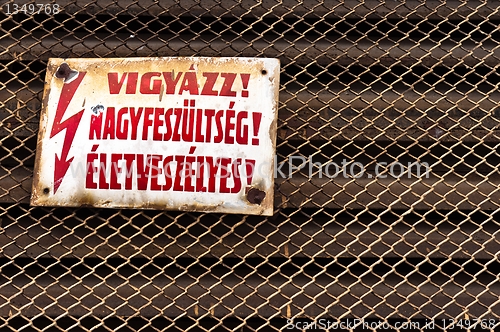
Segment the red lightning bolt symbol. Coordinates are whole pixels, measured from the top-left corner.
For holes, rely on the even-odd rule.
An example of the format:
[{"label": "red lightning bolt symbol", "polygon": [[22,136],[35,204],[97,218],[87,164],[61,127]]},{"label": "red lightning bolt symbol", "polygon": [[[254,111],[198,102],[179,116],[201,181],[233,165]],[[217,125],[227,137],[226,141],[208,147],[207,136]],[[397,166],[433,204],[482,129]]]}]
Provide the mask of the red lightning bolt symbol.
[{"label": "red lightning bolt symbol", "polygon": [[69,83],[64,83],[57,107],[53,126],[51,131],[50,138],[51,138],[66,128],[65,136],[60,158],[55,154],[54,179],[54,193],[56,193],[74,157],[67,159],[71,145],[73,141],[84,110],[80,111],[64,121],[62,121],[64,115],[77,89],[86,73],[81,71],[76,78]]}]

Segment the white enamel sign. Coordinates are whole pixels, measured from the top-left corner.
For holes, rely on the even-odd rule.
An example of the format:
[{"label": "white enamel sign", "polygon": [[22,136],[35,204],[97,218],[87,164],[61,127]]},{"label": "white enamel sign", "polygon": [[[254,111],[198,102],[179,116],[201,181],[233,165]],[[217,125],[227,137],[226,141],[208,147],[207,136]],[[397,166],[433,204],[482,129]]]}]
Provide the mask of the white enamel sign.
[{"label": "white enamel sign", "polygon": [[271,215],[273,211],[275,146],[279,80],[279,61],[275,59],[241,58],[186,58],[67,59],[49,59],[40,124],[31,204],[37,206],[91,206],[100,207],[154,209]]}]

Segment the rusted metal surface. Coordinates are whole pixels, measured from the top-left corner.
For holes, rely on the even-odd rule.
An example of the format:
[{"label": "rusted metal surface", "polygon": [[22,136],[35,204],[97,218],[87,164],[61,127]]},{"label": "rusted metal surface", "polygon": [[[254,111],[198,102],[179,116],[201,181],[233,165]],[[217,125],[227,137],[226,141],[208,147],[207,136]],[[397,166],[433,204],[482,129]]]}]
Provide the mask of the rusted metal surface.
[{"label": "rusted metal surface", "polygon": [[[464,216],[453,216],[445,225],[437,214],[422,217],[414,213],[403,218],[389,215],[380,217],[380,222],[374,223],[378,218],[366,213],[355,217],[341,211],[330,210],[336,221],[332,222],[332,218],[326,213],[319,214],[313,222],[303,214],[288,218],[288,210],[282,210],[280,214],[264,223],[258,216],[232,215],[225,220],[235,226],[233,232],[227,234],[224,229],[211,227],[219,222],[218,214],[194,214],[182,219],[180,213],[174,221],[163,215],[146,223],[147,230],[138,235],[134,228],[144,227],[144,223],[133,218],[135,211],[125,211],[109,218],[111,223],[125,225],[119,233],[124,237],[105,240],[105,233],[112,232],[109,225],[101,225],[98,221],[90,222],[72,217],[72,224],[53,228],[59,221],[51,215],[54,210],[46,210],[48,217],[41,219],[37,225],[30,225],[26,221],[19,223],[4,219],[2,223],[5,230],[0,236],[0,245],[4,248],[0,257],[10,259],[81,259],[85,258],[94,259],[130,257],[148,260],[199,257],[224,257],[230,259],[274,257],[281,259],[295,258],[308,259],[312,257],[330,259],[334,257],[355,259],[362,253],[363,257],[395,259],[403,255],[409,259],[444,259],[465,260],[470,259],[493,260],[497,254],[500,237],[494,225],[480,226],[469,220],[477,218],[477,214],[471,213]],[[74,212],[80,216],[89,215],[96,218],[105,211],[94,211],[84,208]],[[212,230],[200,236],[191,226],[194,222],[199,228]],[[33,244],[33,239],[45,233],[48,228],[52,231],[40,241]],[[146,216],[155,217],[155,211],[145,211]],[[261,234],[269,234],[264,244]],[[390,231],[384,224],[392,224]],[[193,237],[197,237],[197,243],[191,242]],[[295,231],[300,224],[300,232]],[[156,235],[155,241],[149,240]]]},{"label": "rusted metal surface", "polygon": [[[311,0],[301,1],[300,3],[290,0],[281,1],[275,4],[267,3],[256,3],[252,1],[246,1],[225,0],[220,2],[210,1],[189,4],[189,5],[173,3],[164,4],[151,0],[146,0],[124,3],[118,3],[112,0],[95,0],[91,2],[83,0],[62,0],[57,3],[68,13],[72,15],[83,13],[93,15],[105,14],[115,15],[182,16],[222,17],[243,16],[250,13],[258,17],[269,16],[273,18],[281,18],[286,15],[291,15],[301,18],[305,17],[334,18],[403,18],[410,20],[426,18],[431,19],[441,19],[445,17],[452,19],[461,19],[465,17],[472,19],[496,18],[498,13],[495,9],[495,1],[488,1],[472,0],[466,1],[457,0],[447,1],[446,6],[439,0],[428,1],[424,4],[417,0],[410,0],[403,2],[390,2],[375,0],[367,0],[362,3],[355,1],[334,2]],[[29,0],[21,0],[15,2],[21,4],[30,3]]]},{"label": "rusted metal surface", "polygon": [[[365,177],[356,179],[332,178],[315,176],[310,178],[297,175],[290,178],[278,178],[274,180],[280,189],[274,196],[274,208],[315,208],[319,206],[323,208],[338,209],[346,208],[353,209],[361,209],[368,204],[375,209],[381,209],[389,205],[396,209],[405,209],[409,208],[423,210],[433,207],[445,211],[453,211],[458,208],[469,210],[479,207],[483,210],[496,210],[497,202],[500,202],[500,190],[496,184],[499,179],[495,176],[486,181],[482,177],[470,176],[424,177],[417,181],[403,177],[371,178]],[[30,170],[20,170],[10,173],[0,172],[0,203],[29,202],[32,179]],[[262,204],[266,196],[264,192],[252,187],[246,194],[249,204],[256,205]],[[299,192],[295,188],[302,188]]]},{"label": "rusted metal surface", "polygon": [[193,58],[135,58],[98,60],[94,59],[51,59],[48,65],[35,163],[31,204],[37,206],[89,206],[115,208],[123,207],[153,209],[273,215],[274,184],[273,177],[275,150],[279,72],[279,61],[272,59],[235,58]]},{"label": "rusted metal surface", "polygon": [[[182,267],[174,267],[167,263],[167,268],[143,268],[143,274],[155,273],[149,282],[144,277],[134,276],[134,269],[121,269],[121,273],[104,274],[106,269],[98,269],[91,275],[79,278],[75,275],[67,275],[63,269],[52,271],[66,276],[54,284],[54,275],[50,274],[37,277],[35,283],[28,279],[21,279],[10,286],[0,288],[4,297],[11,298],[10,302],[0,300],[0,316],[19,315],[30,317],[44,314],[50,317],[56,317],[66,314],[77,317],[91,314],[98,319],[109,316],[132,317],[140,309],[142,317],[149,318],[158,316],[158,307],[162,308],[162,316],[170,318],[190,317],[194,319],[208,315],[219,319],[228,316],[244,317],[253,315],[257,312],[261,318],[267,319],[277,315],[314,316],[325,314],[335,317],[347,314],[360,315],[373,306],[371,298],[365,295],[369,289],[375,297],[381,297],[390,292],[397,292],[403,296],[391,298],[374,309],[374,314],[384,316],[391,312],[391,307],[399,307],[401,316],[411,315],[415,318],[425,318],[418,310],[422,297],[432,297],[435,304],[442,304],[444,309],[429,304],[425,311],[441,319],[462,314],[460,307],[444,306],[449,300],[449,294],[456,294],[457,302],[470,303],[472,296],[485,305],[471,307],[470,314],[490,319],[494,316],[487,307],[499,299],[491,293],[500,291],[498,283],[489,287],[485,286],[483,278],[471,284],[465,277],[456,278],[455,283],[446,283],[447,276],[436,274],[433,283],[422,283],[417,294],[413,285],[421,282],[421,277],[415,275],[402,282],[396,273],[385,276],[383,284],[379,284],[377,272],[351,271],[344,269],[350,262],[342,261],[326,270],[338,277],[327,274],[314,278],[302,272],[294,276],[293,283],[279,276],[269,276],[265,284],[262,277],[255,273],[223,276],[224,269],[213,266],[208,277],[205,269],[190,269],[189,274],[198,281],[193,284],[192,279],[178,279],[186,270]],[[292,297],[297,293],[297,289],[302,289],[303,296],[320,298],[307,305],[287,304],[287,298]],[[349,289],[350,297],[341,296],[347,291],[341,284],[351,283],[352,279],[363,274],[363,282],[355,282]],[[325,292],[342,299],[332,306],[332,298],[318,296]],[[275,296],[275,286],[280,289],[280,296],[272,301],[261,300]],[[360,304],[353,309],[348,309],[353,298]],[[437,291],[434,283],[446,284]],[[125,301],[132,293],[135,301]],[[461,291],[463,286],[467,287],[467,294]],[[74,274],[81,273],[76,266]],[[83,300],[74,303],[75,297]],[[271,272],[258,269],[259,273]],[[89,295],[88,288],[94,291]],[[244,276],[245,283],[240,282]]]},{"label": "rusted metal surface", "polygon": [[[473,142],[498,142],[500,138],[500,113],[497,106],[500,102],[500,94],[492,90],[488,98],[484,98],[484,94],[477,91],[468,93],[466,98],[457,91],[449,92],[446,97],[433,91],[422,92],[412,91],[365,91],[359,94],[338,90],[321,91],[318,86],[311,86],[310,91],[281,91],[280,96],[278,139],[291,141],[298,140],[319,140],[346,141],[344,140],[389,142],[396,140],[403,142],[428,142],[453,143],[459,140],[464,143]],[[43,87],[39,84],[22,89],[17,95],[10,92],[20,89],[19,85],[10,85],[8,91],[0,91],[0,96],[6,100],[5,107],[0,109],[0,115],[4,115],[5,119],[0,125],[0,136],[8,136],[14,131],[18,138],[32,137],[39,129],[39,111],[41,107],[42,91]],[[380,85],[373,88],[382,89]],[[400,111],[404,109],[404,117]]]},{"label": "rusted metal surface", "polygon": [[[6,15],[4,6],[0,13],[0,232],[0,327],[5,330],[214,331],[284,331],[287,322],[323,318],[380,322],[389,319],[422,323],[444,319],[465,324],[475,319],[491,325],[470,330],[498,330],[499,322],[499,178],[500,103],[498,66],[500,38],[498,31],[500,6],[494,1],[289,1],[275,2],[234,1],[160,2],[156,1],[60,0],[61,15]],[[46,68],[48,59],[181,56],[277,58],[281,61],[276,142],[277,163],[287,163],[292,157],[309,158],[323,167],[330,162],[360,162],[368,171],[361,178],[319,176],[316,166],[294,169],[291,178],[276,177],[273,195],[266,192],[264,199],[274,199],[273,216],[83,207],[29,207],[38,130]],[[432,166],[428,177],[373,177],[375,166],[380,162],[427,163]],[[51,70],[63,69],[58,81],[69,80],[73,64],[68,62],[69,72],[60,66],[64,60]],[[259,191],[245,188],[246,197],[256,203],[263,197]],[[92,112],[105,103],[84,104]]]},{"label": "rusted metal surface", "polygon": [[[103,57],[114,49],[114,56],[133,57],[149,55],[153,51],[156,56],[188,56],[192,54],[186,44],[191,48],[207,48],[207,55],[220,56],[231,56],[237,53],[247,57],[259,56],[263,48],[265,57],[279,57],[283,64],[293,63],[298,64],[308,64],[311,58],[316,58],[315,64],[328,65],[334,61],[336,65],[348,65],[356,58],[359,65],[383,65],[389,67],[395,63],[401,63],[407,66],[418,64],[427,66],[440,65],[452,66],[457,65],[484,65],[495,66],[500,56],[500,52],[491,41],[479,42],[467,41],[463,42],[451,41],[439,43],[428,40],[424,42],[395,42],[390,39],[374,40],[367,37],[355,42],[341,35],[323,36],[314,41],[305,40],[291,41],[283,37],[275,40],[272,48],[265,48],[269,44],[264,40],[260,40],[258,35],[253,36],[257,39],[253,44],[254,48],[249,48],[245,38],[231,35],[222,35],[213,41],[211,35],[198,37],[192,34],[178,36],[149,38],[144,40],[124,34],[106,38],[104,45],[100,36],[91,36],[82,40],[76,37],[64,38],[63,44],[58,37],[50,36],[44,37],[41,42],[27,36],[14,46],[10,46],[17,38],[7,37],[0,41],[0,60],[8,60],[20,57],[24,60],[46,59],[62,54],[68,57],[77,57],[92,54]],[[230,42],[231,48],[227,47]]]}]

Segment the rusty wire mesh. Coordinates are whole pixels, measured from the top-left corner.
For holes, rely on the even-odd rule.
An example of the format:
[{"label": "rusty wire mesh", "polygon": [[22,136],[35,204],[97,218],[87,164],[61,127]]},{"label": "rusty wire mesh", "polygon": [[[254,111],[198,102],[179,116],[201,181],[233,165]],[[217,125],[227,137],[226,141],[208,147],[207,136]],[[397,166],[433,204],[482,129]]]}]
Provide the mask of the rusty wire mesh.
[{"label": "rusty wire mesh", "polygon": [[[7,5],[30,3],[22,0],[4,3],[0,17],[0,327],[5,330],[276,331],[284,329],[288,319],[310,321],[323,316],[333,320],[362,319],[366,322],[408,320],[416,322],[480,319],[490,330],[500,319],[499,251],[500,247],[499,128],[500,6],[494,1],[302,1],[263,2],[223,0],[169,1],[61,0],[59,14],[7,14]],[[369,171],[360,178],[320,178],[318,168],[309,179],[307,169],[296,170],[291,178],[277,178],[274,216],[269,218],[236,215],[80,208],[33,208],[29,206],[34,157],[45,68],[48,57],[117,57],[182,55],[276,57],[282,61],[277,153],[280,161],[288,161],[291,156],[311,157],[322,164],[343,159],[363,163]],[[430,177],[369,177],[378,163],[417,162],[431,164]]]}]

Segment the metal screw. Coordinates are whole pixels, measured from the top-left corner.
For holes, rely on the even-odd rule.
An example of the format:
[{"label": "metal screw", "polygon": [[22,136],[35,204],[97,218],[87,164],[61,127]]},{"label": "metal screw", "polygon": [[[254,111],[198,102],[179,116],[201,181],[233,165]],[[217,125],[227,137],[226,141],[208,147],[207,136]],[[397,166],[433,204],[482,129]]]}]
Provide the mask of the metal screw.
[{"label": "metal screw", "polygon": [[266,193],[265,192],[255,188],[253,188],[249,190],[247,194],[247,199],[250,203],[255,204],[261,204],[264,199],[266,195]]},{"label": "metal screw", "polygon": [[55,76],[58,78],[62,78],[67,79],[69,76],[71,72],[71,69],[67,63],[62,63],[55,73]]}]

